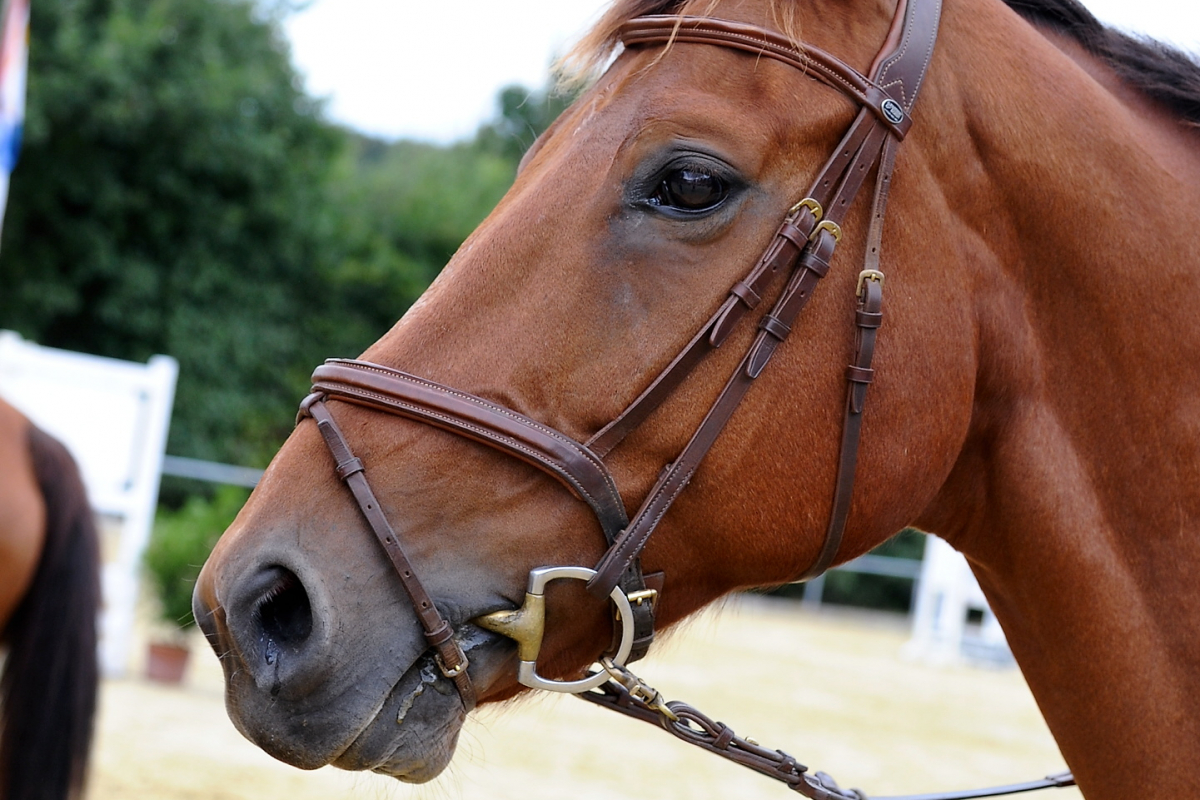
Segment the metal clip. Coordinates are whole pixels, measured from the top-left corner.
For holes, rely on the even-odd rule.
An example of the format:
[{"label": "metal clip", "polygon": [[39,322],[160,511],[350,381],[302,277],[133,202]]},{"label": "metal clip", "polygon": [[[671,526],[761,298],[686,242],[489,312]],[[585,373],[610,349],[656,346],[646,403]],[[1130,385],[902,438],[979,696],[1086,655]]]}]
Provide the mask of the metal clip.
[{"label": "metal clip", "polygon": [[679,722],[679,717],[669,707],[659,691],[650,686],[626,668],[607,657],[603,657],[599,662],[612,680],[622,686],[631,696],[642,704],[662,715],[672,722]]},{"label": "metal clip", "polygon": [[885,275],[881,272],[874,269],[865,269],[859,273],[856,289],[856,296],[862,298],[864,293],[865,283],[868,280],[878,282],[882,288]]}]

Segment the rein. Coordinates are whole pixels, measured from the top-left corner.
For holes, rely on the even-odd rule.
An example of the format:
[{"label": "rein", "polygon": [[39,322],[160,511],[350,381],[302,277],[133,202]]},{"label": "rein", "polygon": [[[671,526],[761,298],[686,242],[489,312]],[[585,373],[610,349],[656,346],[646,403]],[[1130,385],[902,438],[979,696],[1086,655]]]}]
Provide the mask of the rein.
[{"label": "rein", "polygon": [[[860,106],[859,112],[805,196],[789,209],[765,252],[688,344],[619,416],[583,443],[515,411],[479,397],[388,367],[355,360],[331,359],[313,372],[313,391],[301,405],[298,418],[312,417],[372,531],[385,549],[414,606],[442,674],[454,682],[467,711],[477,702],[465,655],[446,620],[420,582],[366,480],[362,461],[354,456],[325,402],[333,399],[423,422],[500,450],[550,474],[593,510],[609,547],[596,567],[541,567],[531,572],[525,604],[515,611],[498,611],[472,622],[518,641],[519,681],[529,687],[569,693],[664,728],[680,738],[780,780],[811,800],[867,800],[859,790],[841,790],[826,774],[813,773],[786,753],[761,747],[683,703],[666,701],[623,666],[644,656],[654,638],[654,610],[662,583],[662,574],[644,575],[639,561],[642,549],[794,324],[821,278],[828,273],[846,212],[873,169],[876,177],[864,267],[858,275],[855,357],[846,370],[847,388],[838,468],[829,524],[817,559],[797,580],[809,580],[823,573],[836,559],[849,514],[866,393],[874,374],[871,364],[882,316],[883,273],[878,269],[882,230],[898,145],[912,125],[911,113],[932,55],[942,0],[900,0],[890,32],[867,77],[816,47],[799,48],[779,34],[753,26],[704,17],[652,15],[634,18],[618,30],[624,47],[688,44],[720,46],[778,60],[842,92]],[[759,318],[757,336],[682,452],[664,470],[631,520],[604,458],[670,396],[707,354],[719,346],[783,275],[787,281],[770,310]],[[615,604],[613,645],[601,662],[603,669],[571,682],[540,677],[536,664],[544,632],[544,586],[555,579],[583,579],[592,594]],[[965,800],[1074,784],[1069,773],[1039,781],[994,789],[879,800]]]}]

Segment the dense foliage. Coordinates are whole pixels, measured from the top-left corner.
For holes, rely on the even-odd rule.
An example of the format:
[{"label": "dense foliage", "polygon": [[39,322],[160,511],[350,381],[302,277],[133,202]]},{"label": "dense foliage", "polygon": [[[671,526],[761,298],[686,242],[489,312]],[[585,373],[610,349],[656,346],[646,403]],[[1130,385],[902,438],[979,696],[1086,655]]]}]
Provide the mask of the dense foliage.
[{"label": "dense foliage", "polygon": [[319,103],[304,95],[269,5],[251,0],[39,0],[32,16],[26,140],[12,183],[0,260],[0,324],[42,344],[139,361],[157,352],[173,355],[181,364],[169,453],[261,466],[283,440],[312,367],[328,355],[356,355],[396,320],[511,184],[520,148],[509,144],[503,129],[527,133],[527,125],[493,124],[485,144],[467,143],[448,148],[405,142],[389,145],[360,138],[323,120]]},{"label": "dense foliage", "polygon": [[324,261],[336,257],[335,220],[323,201],[322,188],[341,138],[313,113],[312,105],[293,85],[293,74],[275,29],[254,19],[250,3],[202,0],[59,0],[37,4],[31,23],[30,73],[25,143],[13,182],[3,241],[0,323],[46,344],[137,361],[159,351],[177,357],[182,366],[171,445],[175,453],[240,460],[251,458],[260,410],[278,410],[291,395],[276,370],[293,365],[307,345],[296,323],[314,304],[310,278]]}]

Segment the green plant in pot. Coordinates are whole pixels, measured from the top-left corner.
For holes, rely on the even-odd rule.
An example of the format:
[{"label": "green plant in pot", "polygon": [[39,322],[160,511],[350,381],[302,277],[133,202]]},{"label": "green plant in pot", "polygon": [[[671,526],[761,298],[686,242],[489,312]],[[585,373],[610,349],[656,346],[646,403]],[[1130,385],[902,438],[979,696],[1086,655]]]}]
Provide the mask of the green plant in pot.
[{"label": "green plant in pot", "polygon": [[186,667],[188,632],[195,624],[191,609],[192,593],[200,570],[222,532],[228,527],[248,497],[248,491],[235,487],[222,487],[211,497],[191,496],[179,510],[159,510],[149,543],[143,556],[144,568],[158,606],[157,624],[153,630],[147,664],[147,677],[166,682],[179,682]]}]

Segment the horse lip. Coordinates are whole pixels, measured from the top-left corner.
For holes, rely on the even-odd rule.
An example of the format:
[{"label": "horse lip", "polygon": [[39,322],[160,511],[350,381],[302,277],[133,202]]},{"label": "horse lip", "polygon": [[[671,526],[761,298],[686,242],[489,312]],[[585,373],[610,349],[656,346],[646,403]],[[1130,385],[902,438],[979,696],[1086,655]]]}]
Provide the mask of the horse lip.
[{"label": "horse lip", "polygon": [[[344,769],[369,770],[408,782],[423,782],[432,778],[444,767],[444,763],[429,770],[431,762],[447,761],[453,752],[458,732],[467,714],[454,683],[443,676],[430,648],[419,655],[365,718],[365,722],[339,751],[329,756],[327,763]],[[457,626],[455,636],[464,652],[472,655],[471,673],[494,672],[483,653],[505,639],[468,624]],[[415,740],[423,745],[438,739],[445,745],[431,754],[415,753],[417,767],[414,772],[411,763],[399,766],[405,759],[397,755],[411,748]]]},{"label": "horse lip", "polygon": [[330,757],[327,763],[340,768],[352,770],[369,770],[411,783],[421,783],[432,779],[444,769],[453,754],[466,713],[453,683],[442,676],[430,651],[426,651],[416,659],[366,719],[365,723],[341,750]]}]

